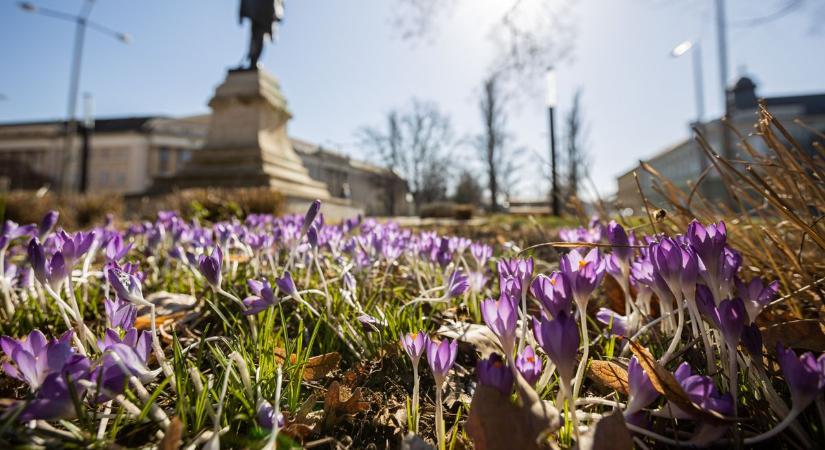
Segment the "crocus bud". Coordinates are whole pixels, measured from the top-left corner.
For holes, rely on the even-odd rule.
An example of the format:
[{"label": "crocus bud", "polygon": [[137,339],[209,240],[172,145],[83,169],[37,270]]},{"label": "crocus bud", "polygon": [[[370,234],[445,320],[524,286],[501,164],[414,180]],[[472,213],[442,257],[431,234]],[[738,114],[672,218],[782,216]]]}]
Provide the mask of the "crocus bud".
[{"label": "crocus bud", "polygon": [[46,266],[46,259],[44,250],[37,238],[32,238],[29,243],[27,249],[29,263],[31,264],[36,278],[40,283],[45,285],[48,282],[47,278],[48,274]]},{"label": "crocus bud", "polygon": [[439,342],[428,340],[427,345],[427,357],[430,368],[440,388],[440,383],[443,382],[454,363],[457,355],[457,341],[453,340],[445,339]]},{"label": "crocus bud", "polygon": [[274,409],[270,402],[260,399],[256,407],[257,411],[256,418],[259,425],[264,428],[271,429],[277,424],[278,428],[284,427],[285,423],[283,414],[279,412],[277,419],[274,417],[275,415]]},{"label": "crocus bud", "polygon": [[569,383],[573,377],[580,338],[578,333],[577,324],[574,318],[565,313],[561,313],[551,321],[544,318],[540,321],[534,318],[534,334],[537,341],[557,367],[560,376],[565,383]]},{"label": "crocus bud", "polygon": [[425,349],[428,340],[426,334],[421,331],[414,333],[407,333],[401,337],[401,345],[410,358],[414,365],[416,366]]},{"label": "crocus bud", "polygon": [[718,329],[720,330],[728,345],[735,347],[738,343],[745,325],[746,315],[744,304],[740,298],[722,301],[714,310],[711,317]]},{"label": "crocus bud", "polygon": [[308,241],[311,247],[316,248],[317,248],[318,244],[318,232],[315,226],[314,225],[309,227],[307,234]]},{"label": "crocus bud", "polygon": [[482,316],[486,324],[496,335],[499,339],[503,349],[506,352],[512,352],[515,344],[517,321],[518,315],[514,301],[505,294],[502,294],[501,298],[497,301],[491,299],[487,299],[482,302],[481,307]]},{"label": "crocus bud", "polygon": [[542,373],[542,361],[538,356],[530,345],[526,345],[522,351],[515,360],[515,364],[516,368],[525,380],[533,387],[539,379]]},{"label": "crocus bud", "polygon": [[276,285],[285,295],[289,296],[293,296],[297,295],[297,289],[290,272],[289,271],[285,271],[282,277],[276,279]]},{"label": "crocus bud", "polygon": [[200,272],[213,289],[220,289],[221,283],[221,277],[223,257],[221,249],[219,245],[216,245],[209,256],[206,255],[202,255],[199,260],[199,270]]},{"label": "crocus bud", "polygon": [[612,253],[620,261],[624,264],[629,264],[630,260],[633,256],[633,252],[627,235],[623,227],[613,220],[607,225],[607,234],[608,240],[612,246]]},{"label": "crocus bud", "polygon": [[628,321],[627,317],[619,314],[607,308],[601,307],[596,314],[596,320],[609,327],[611,333],[609,334],[628,337]]},{"label": "crocus bud", "polygon": [[817,361],[811,352],[807,352],[798,357],[792,349],[785,349],[778,342],[777,349],[778,361],[780,365],[791,395],[794,409],[801,410],[807,407],[819,394],[825,386],[825,374],[822,367]]},{"label": "crocus bud", "polygon": [[278,299],[276,298],[268,280],[264,279],[261,281],[250,279],[247,283],[249,288],[253,295],[244,299],[243,303],[247,309],[243,311],[243,315],[249,315],[256,314],[264,310],[270,306],[274,306],[278,303]]},{"label": "crocus bud", "polygon": [[53,210],[46,213],[42,219],[38,227],[38,236],[42,239],[53,229],[57,222],[59,217],[58,211]]},{"label": "crocus bud", "polygon": [[468,277],[460,271],[456,270],[450,274],[448,280],[446,294],[449,298],[453,298],[461,296],[469,288],[469,284]]},{"label": "crocus bud", "polygon": [[505,395],[511,394],[513,383],[513,375],[511,370],[504,363],[501,357],[497,354],[492,354],[488,359],[480,360],[477,365],[477,369],[478,379],[480,384],[493,387],[501,392]]},{"label": "crocus bud", "polygon": [[316,199],[312,202],[307,211],[305,215],[301,230],[301,236],[307,233],[310,226],[315,220],[320,210],[321,205],[321,201]]},{"label": "crocus bud", "polygon": [[638,412],[645,408],[655,401],[660,395],[655,389],[648,375],[639,363],[634,355],[630,360],[628,366],[628,394],[629,400],[625,411],[625,415],[630,415]]}]

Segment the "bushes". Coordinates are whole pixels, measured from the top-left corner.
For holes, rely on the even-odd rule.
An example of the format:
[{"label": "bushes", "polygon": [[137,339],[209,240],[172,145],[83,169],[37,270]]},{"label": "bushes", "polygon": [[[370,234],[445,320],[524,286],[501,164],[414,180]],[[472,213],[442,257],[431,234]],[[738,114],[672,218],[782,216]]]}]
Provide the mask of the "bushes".
[{"label": "bushes", "polygon": [[43,193],[39,191],[15,191],[10,193],[0,194],[0,208],[1,212],[0,216],[4,220],[12,220],[19,223],[38,223],[45,213],[51,210],[58,210],[60,214],[60,225],[65,228],[70,229],[85,227],[102,223],[108,214],[119,216],[123,211],[123,201],[118,195],[89,194],[85,195],[75,194],[65,194]]},{"label": "bushes", "polygon": [[238,217],[242,218],[250,214],[270,213],[274,215],[279,215],[283,213],[285,204],[283,195],[268,188],[256,188],[220,189],[215,188],[203,189],[191,189],[178,191],[159,197],[144,197],[137,199],[135,215],[144,219],[154,218],[158,210],[171,210],[178,211],[185,219],[195,218],[203,220],[216,221],[226,220],[232,217]]},{"label": "bushes", "polygon": [[422,218],[453,218],[459,220],[468,220],[472,218],[474,211],[474,206],[469,204],[459,204],[451,202],[434,202],[425,204],[420,207],[419,216]]},{"label": "bushes", "polygon": [[249,214],[266,213],[278,215],[284,212],[284,199],[281,194],[266,188],[244,188],[242,189],[195,189],[180,191],[157,197],[123,197],[113,194],[67,194],[41,193],[37,191],[16,191],[0,195],[0,220],[12,220],[19,223],[37,223],[49,210],[58,210],[60,214],[60,226],[69,229],[82,228],[101,224],[109,213],[116,218],[128,220],[143,219],[154,219],[159,210],[177,210],[186,219],[197,218],[203,220],[216,221],[225,220],[231,217],[243,217]]}]

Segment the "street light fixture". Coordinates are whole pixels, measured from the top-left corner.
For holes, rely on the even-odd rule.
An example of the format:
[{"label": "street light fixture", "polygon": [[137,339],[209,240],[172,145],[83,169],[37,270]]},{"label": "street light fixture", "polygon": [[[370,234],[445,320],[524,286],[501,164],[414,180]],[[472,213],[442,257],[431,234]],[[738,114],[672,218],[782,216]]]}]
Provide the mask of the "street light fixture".
[{"label": "street light fixture", "polygon": [[[75,35],[72,62],[70,74],[69,94],[67,109],[67,118],[64,130],[64,146],[63,157],[60,165],[59,182],[59,188],[63,188],[65,172],[68,165],[68,161],[71,157],[72,139],[77,130],[76,115],[81,68],[86,29],[88,28],[118,40],[127,45],[131,40],[130,35],[113,30],[103,25],[90,21],[89,18],[96,0],[85,0],[80,12],[76,15],[41,7],[31,2],[21,2],[17,5],[22,11],[75,23]],[[85,164],[81,164],[81,180],[85,179],[87,168]],[[81,156],[81,161],[88,161],[88,153]],[[84,153],[88,152],[88,143],[85,143],[82,150]]]},{"label": "street light fixture", "polygon": [[700,44],[698,40],[687,40],[675,46],[670,52],[670,56],[674,58],[678,58],[691,51],[693,58],[694,91],[696,104],[697,124],[701,124],[704,117],[704,97],[703,76],[701,50]]},{"label": "street light fixture", "polygon": [[551,161],[551,213],[555,216],[560,216],[559,198],[557,176],[557,162],[556,153],[555,130],[554,112],[558,102],[558,92],[557,79],[555,71],[552,67],[549,67],[546,74],[546,104],[548,112],[549,142]]}]

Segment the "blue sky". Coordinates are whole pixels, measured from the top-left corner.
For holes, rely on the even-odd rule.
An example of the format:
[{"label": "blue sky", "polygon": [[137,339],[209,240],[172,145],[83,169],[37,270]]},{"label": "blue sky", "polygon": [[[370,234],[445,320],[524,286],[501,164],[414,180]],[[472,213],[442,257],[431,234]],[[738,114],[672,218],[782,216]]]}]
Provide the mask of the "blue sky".
[{"label": "blue sky", "polygon": [[[408,103],[412,97],[435,101],[451,118],[459,136],[481,131],[476,96],[495,51],[488,32],[502,9],[502,0],[457,0],[427,39],[410,43],[399,38],[392,21],[394,0],[287,0],[287,13],[277,45],[267,47],[262,61],[280,80],[294,116],[289,133],[368,159],[372,157],[356,145],[355,132],[363,125],[380,124],[385,112]],[[687,136],[687,124],[696,116],[690,58],[671,59],[667,52],[682,40],[700,37],[703,47],[707,116],[717,116],[722,106],[717,70],[712,0],[580,0],[570,9],[577,29],[572,58],[558,65],[560,108],[564,114],[576,88],[582,87],[591,175],[603,193],[615,192],[615,177],[637,161]],[[87,35],[81,89],[94,95],[97,116],[152,114],[181,115],[206,112],[208,99],[228,67],[239,64],[247,42],[247,30],[237,23],[237,0],[99,0],[91,19],[134,36],[129,46],[93,32]],[[21,12],[13,1],[2,0],[0,10],[0,121],[55,118],[65,115],[73,25]],[[812,4],[769,24],[750,28],[730,27],[730,79],[743,71],[755,77],[762,95],[825,92],[825,29],[814,29],[814,12],[822,13],[822,5]],[[510,129],[520,144],[541,155],[547,153],[544,101],[541,95],[525,96],[511,106],[508,113]],[[732,24],[772,12],[784,3],[778,0],[728,0],[728,15]],[[524,196],[541,196],[546,188],[532,154],[528,154],[517,193]],[[81,0],[38,0],[39,5],[67,11],[79,10]],[[468,149],[462,149],[463,160],[473,160]]]}]

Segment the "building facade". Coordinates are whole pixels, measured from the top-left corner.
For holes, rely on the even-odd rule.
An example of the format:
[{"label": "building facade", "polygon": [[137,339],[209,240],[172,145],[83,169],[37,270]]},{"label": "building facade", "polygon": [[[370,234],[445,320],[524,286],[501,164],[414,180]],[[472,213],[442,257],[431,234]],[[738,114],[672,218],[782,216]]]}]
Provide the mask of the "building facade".
[{"label": "building facade", "polygon": [[[703,173],[707,172],[700,186],[701,194],[711,202],[717,202],[727,198],[726,190],[717,172],[708,168],[711,163],[695,139],[691,137],[663,150],[650,158],[641,161],[669,180],[678,188],[688,191],[695,185]],[[825,132],[825,94],[769,97],[764,99],[770,112],[781,121],[793,138],[807,150],[812,152],[817,131],[821,133]],[[620,209],[627,209],[630,214],[642,214],[643,203],[634,175],[635,171],[645,196],[654,204],[663,204],[663,198],[654,188],[654,177],[638,165],[617,177],[616,206]],[[751,132],[757,117],[759,99],[754,81],[747,77],[741,77],[729,92],[732,99],[731,123],[744,136]],[[711,148],[722,155],[724,134],[720,119],[692,126],[700,130]],[[733,159],[747,160],[751,157],[732,144]],[[760,139],[750,139],[749,143],[758,151],[765,152],[769,151]],[[805,126],[794,123],[795,118],[801,120]],[[736,139],[733,135],[730,142],[735,143]]]},{"label": "building facade", "polygon": [[[142,195],[149,189],[156,177],[174,175],[204,145],[209,125],[208,114],[181,118],[171,118],[154,116],[104,119],[97,120],[90,138],[87,167],[87,192],[127,195]],[[69,151],[64,135],[64,122],[24,122],[0,124],[0,186],[7,186],[11,189],[38,189],[44,186],[62,186],[66,189],[77,190],[81,176],[80,166],[82,142],[80,138],[73,139]],[[405,215],[411,212],[405,180],[389,170],[354,159],[329,149],[298,139],[290,139],[293,147],[312,177],[327,184],[333,197],[346,199],[369,215]]]}]

